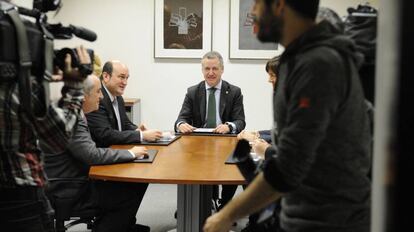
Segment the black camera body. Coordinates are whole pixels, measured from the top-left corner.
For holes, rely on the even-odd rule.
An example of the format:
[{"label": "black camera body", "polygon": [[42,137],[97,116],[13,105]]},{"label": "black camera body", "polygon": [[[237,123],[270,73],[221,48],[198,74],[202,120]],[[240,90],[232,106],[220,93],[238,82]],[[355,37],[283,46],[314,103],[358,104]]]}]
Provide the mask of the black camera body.
[{"label": "black camera body", "polygon": [[233,153],[233,159],[234,161],[237,165],[239,170],[243,176],[247,181],[249,183],[252,181],[261,170],[261,162],[259,161],[255,161],[250,154],[251,153],[251,149],[250,145],[248,141],[243,139],[239,141]]},{"label": "black camera body", "polygon": [[[31,99],[31,86],[34,79],[44,88],[42,93],[45,105],[44,112],[35,117],[42,117],[46,115],[46,111],[49,105],[49,86],[46,81],[54,81],[52,76],[56,65],[64,71],[65,57],[65,51],[71,55],[72,59],[72,67],[78,68],[81,78],[77,77],[70,77],[75,81],[81,81],[88,75],[92,73],[92,64],[80,64],[78,57],[74,49],[65,49],[62,51],[54,51],[53,42],[55,38],[62,38],[62,34],[66,33],[65,39],[72,38],[72,34],[85,39],[92,41],[96,40],[96,34],[89,30],[71,25],[68,27],[64,27],[60,24],[54,25],[47,24],[47,17],[44,12],[60,8],[61,2],[57,0],[35,0],[33,4],[34,9],[28,9],[16,6],[5,1],[0,0],[0,83],[13,81],[16,82],[20,93],[19,98],[22,109],[30,119],[33,118]],[[22,15],[29,17],[34,20],[23,19]],[[89,52],[93,61],[93,52]]]},{"label": "black camera body", "polygon": [[[87,40],[92,41],[96,40],[96,34],[84,28],[78,27],[72,25],[65,27],[60,24],[48,24],[46,16],[42,13],[51,10],[56,10],[60,5],[60,1],[38,0],[33,3],[34,7],[39,7],[39,9],[35,8],[31,10],[23,8],[18,8],[19,13],[36,19],[35,23],[27,20],[23,21],[28,38],[31,62],[31,74],[41,79],[44,73],[46,67],[53,67],[58,66],[62,71],[64,68],[65,58],[66,54],[70,54],[72,59],[72,68],[80,68],[80,64],[78,56],[75,49],[64,48],[64,49],[52,51],[45,49],[45,37],[53,41],[55,39],[69,39],[73,37],[72,33]],[[0,62],[5,63],[13,63],[18,63],[17,40],[14,26],[8,18],[4,11],[10,4],[1,1],[2,6],[0,14]],[[87,50],[93,61],[93,50]],[[92,67],[88,71],[85,75],[92,73]],[[53,60],[53,65],[45,63]],[[54,59],[45,59],[45,57],[51,57]]]},{"label": "black camera body", "polygon": [[[248,141],[243,139],[239,141],[233,153],[233,159],[237,166],[239,170],[248,183],[252,182],[257,175],[262,171],[263,164],[263,160],[255,160],[251,155],[251,147]],[[249,222],[253,225],[249,225],[253,231],[259,232],[272,231],[276,228],[278,228],[278,211],[280,207],[279,203],[273,203],[268,206],[257,213],[250,216]]]},{"label": "black camera body", "polygon": [[[4,71],[8,67],[9,69],[13,69],[15,73],[9,72],[9,74],[5,76],[1,72],[0,74],[3,80],[0,81],[4,81],[4,77],[16,76],[17,72],[17,65],[19,61],[19,55],[17,51],[18,41],[16,37],[16,31],[12,22],[8,19],[4,12],[2,7],[0,14],[0,66]],[[44,61],[43,56],[48,55],[54,56],[51,54],[44,54],[43,33],[36,24],[28,21],[23,21],[26,31],[28,39],[30,52],[30,59],[32,63],[31,68],[31,74],[35,76],[43,75],[43,71]],[[0,4],[4,4],[1,1]]]}]

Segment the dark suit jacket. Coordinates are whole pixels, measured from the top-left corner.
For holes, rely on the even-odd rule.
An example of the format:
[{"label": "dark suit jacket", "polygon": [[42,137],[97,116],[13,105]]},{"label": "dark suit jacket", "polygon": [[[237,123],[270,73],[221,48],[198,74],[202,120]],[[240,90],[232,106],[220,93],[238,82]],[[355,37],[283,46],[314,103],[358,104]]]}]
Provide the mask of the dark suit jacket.
[{"label": "dark suit jacket", "polygon": [[[176,126],[178,122],[183,121],[195,127],[202,127],[206,122],[206,99],[205,80],[196,85],[188,88],[179,116],[174,125],[175,130],[177,130]],[[245,128],[245,119],[243,101],[243,97],[241,93],[241,89],[238,87],[230,84],[223,79],[220,96],[220,105],[219,109],[220,117],[223,123],[228,122],[232,122],[236,125],[237,129],[236,133],[238,133]]]},{"label": "dark suit jacket", "polygon": [[118,125],[112,103],[108,94],[102,85],[103,100],[102,98],[100,102],[98,110],[87,114],[86,116],[88,120],[88,125],[90,129],[93,140],[95,141],[98,147],[108,147],[114,144],[123,144],[140,143],[140,132],[136,131],[137,126],[132,123],[128,118],[125,111],[125,106],[123,98],[119,95],[117,98],[121,123],[121,131],[118,130]]}]

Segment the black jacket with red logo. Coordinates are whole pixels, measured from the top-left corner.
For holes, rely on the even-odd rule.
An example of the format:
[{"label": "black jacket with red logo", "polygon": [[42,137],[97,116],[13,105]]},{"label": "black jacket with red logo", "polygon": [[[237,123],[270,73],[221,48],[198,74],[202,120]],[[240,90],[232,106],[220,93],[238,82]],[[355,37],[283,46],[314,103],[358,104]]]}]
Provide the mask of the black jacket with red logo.
[{"label": "black jacket with red logo", "polygon": [[371,164],[370,149],[371,138],[366,105],[357,70],[357,61],[354,44],[348,39],[341,35],[327,22],[322,22],[289,45],[282,56],[278,74],[278,80],[274,95],[274,118],[275,128],[273,132],[274,147],[277,147],[277,153],[271,148],[266,151],[266,155],[271,157],[264,166],[265,179],[278,191],[286,193],[282,200],[281,227],[287,231],[348,231],[357,232],[368,231],[370,206],[370,180],[368,176]]}]

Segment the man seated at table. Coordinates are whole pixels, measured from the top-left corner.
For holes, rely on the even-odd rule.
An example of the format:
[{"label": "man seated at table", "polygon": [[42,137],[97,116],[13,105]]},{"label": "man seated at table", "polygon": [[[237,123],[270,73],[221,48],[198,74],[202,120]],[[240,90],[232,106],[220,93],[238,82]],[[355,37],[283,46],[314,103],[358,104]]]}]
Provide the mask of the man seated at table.
[{"label": "man seated at table", "polygon": [[[88,173],[91,165],[111,164],[132,161],[138,157],[147,154],[146,148],[142,147],[133,147],[129,150],[118,150],[107,148],[97,148],[91,137],[88,127],[88,123],[84,115],[79,120],[73,136],[65,152],[60,154],[45,154],[45,170],[48,176],[51,180],[47,193],[53,203],[53,199],[58,198],[66,198],[79,199],[71,204],[76,209],[80,210],[83,209],[96,208],[99,213],[98,218],[94,225],[94,231],[99,232],[108,231],[133,232],[150,231],[149,227],[137,224],[135,226],[135,217],[146,190],[148,184],[127,183],[107,181],[88,181]],[[84,102],[82,108],[84,114],[98,109],[100,97],[102,99],[101,85],[98,77],[91,75],[85,80],[84,89]]]},{"label": "man seated at table", "polygon": [[198,84],[189,88],[188,89],[180,112],[178,118],[175,123],[174,127],[177,132],[185,133],[189,133],[198,128],[214,128],[214,132],[222,134],[231,133],[238,133],[245,128],[245,119],[243,103],[243,97],[240,88],[229,83],[221,78],[224,71],[223,59],[219,52],[211,51],[204,55],[201,62],[204,80]]},{"label": "man seated at table", "polygon": [[129,120],[126,114],[124,101],[122,96],[127,85],[127,82],[129,78],[129,70],[127,66],[119,61],[109,61],[104,64],[101,77],[103,98],[100,102],[98,110],[87,114],[88,124],[93,139],[96,143],[98,147],[108,147],[117,144],[126,144],[139,143],[143,141],[154,141],[162,137],[161,131],[157,130],[151,130],[147,129],[142,125],[138,127]]},{"label": "man seated at table", "polygon": [[[196,128],[214,128],[213,133],[226,134],[230,133],[237,134],[245,128],[245,118],[243,102],[243,96],[239,87],[233,85],[221,79],[224,69],[223,59],[220,53],[212,51],[205,54],[201,60],[202,72],[205,80],[192,87],[188,88],[181,110],[174,126],[175,131],[182,133],[191,133]],[[223,185],[222,197],[219,208],[225,205],[233,197],[238,185]]]}]

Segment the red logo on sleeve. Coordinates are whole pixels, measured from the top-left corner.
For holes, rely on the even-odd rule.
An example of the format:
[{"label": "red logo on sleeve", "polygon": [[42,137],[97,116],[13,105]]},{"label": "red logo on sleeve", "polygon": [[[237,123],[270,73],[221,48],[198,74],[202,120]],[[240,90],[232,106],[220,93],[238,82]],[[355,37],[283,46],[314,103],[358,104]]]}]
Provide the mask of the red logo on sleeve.
[{"label": "red logo on sleeve", "polygon": [[300,98],[299,103],[299,108],[309,108],[310,106],[310,99],[305,97],[301,97],[303,98]]}]

